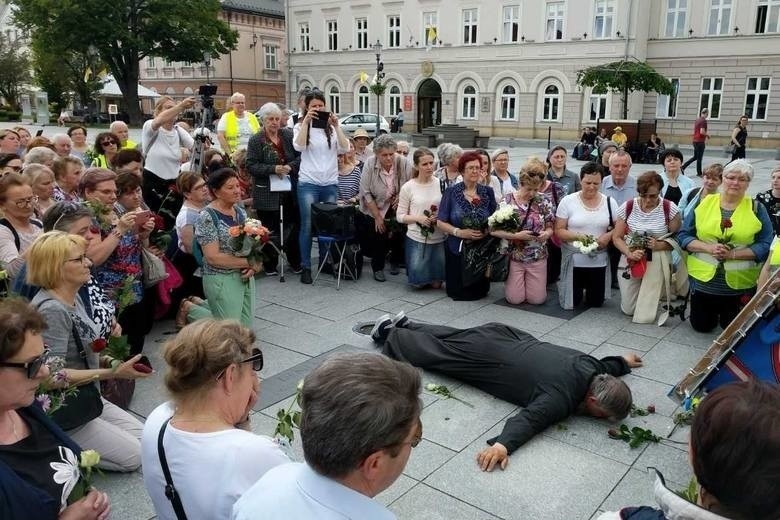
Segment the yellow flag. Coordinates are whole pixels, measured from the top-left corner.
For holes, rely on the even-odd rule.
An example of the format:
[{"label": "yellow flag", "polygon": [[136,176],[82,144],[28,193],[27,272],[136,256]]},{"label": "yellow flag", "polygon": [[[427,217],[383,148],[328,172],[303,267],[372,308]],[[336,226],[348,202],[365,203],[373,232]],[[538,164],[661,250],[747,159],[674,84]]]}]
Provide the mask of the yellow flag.
[{"label": "yellow flag", "polygon": [[361,83],[365,83],[368,79],[369,76],[368,75],[365,71],[361,71],[359,76],[360,80]]},{"label": "yellow flag", "polygon": [[427,35],[427,39],[430,44],[436,43],[435,42],[437,38],[437,32],[436,27],[432,26],[428,28]]},{"label": "yellow flag", "polygon": [[98,74],[98,76],[101,80],[105,80],[108,74],[108,72],[107,68],[104,67]]},{"label": "yellow flag", "polygon": [[92,72],[91,67],[87,67],[85,71],[84,78],[84,82],[90,81],[89,80],[92,75]]}]

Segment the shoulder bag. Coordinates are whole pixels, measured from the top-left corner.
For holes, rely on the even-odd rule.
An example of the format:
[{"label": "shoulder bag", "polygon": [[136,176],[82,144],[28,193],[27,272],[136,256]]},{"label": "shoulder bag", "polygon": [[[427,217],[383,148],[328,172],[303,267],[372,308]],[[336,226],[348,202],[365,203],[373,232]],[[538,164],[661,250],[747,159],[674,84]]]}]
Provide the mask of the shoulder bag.
[{"label": "shoulder bag", "polygon": [[158,454],[161,466],[166,483],[164,494],[171,504],[176,516],[177,520],[188,520],[182,504],[180,496],[177,491],[173,482],[171,474],[168,466],[163,443],[164,434],[172,417],[166,420],[163,424],[158,435],[157,444],[158,450]]}]

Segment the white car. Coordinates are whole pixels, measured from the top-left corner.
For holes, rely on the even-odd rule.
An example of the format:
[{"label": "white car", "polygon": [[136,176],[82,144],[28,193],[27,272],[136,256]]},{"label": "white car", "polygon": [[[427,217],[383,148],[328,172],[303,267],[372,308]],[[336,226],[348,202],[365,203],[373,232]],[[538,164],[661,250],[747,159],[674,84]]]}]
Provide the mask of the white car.
[{"label": "white car", "polygon": [[[369,113],[351,113],[339,116],[339,121],[341,126],[346,133],[350,136],[356,130],[361,127],[370,135],[375,136],[376,132],[376,127],[377,115]],[[390,125],[384,117],[379,116],[380,126],[380,135],[390,133]]]}]

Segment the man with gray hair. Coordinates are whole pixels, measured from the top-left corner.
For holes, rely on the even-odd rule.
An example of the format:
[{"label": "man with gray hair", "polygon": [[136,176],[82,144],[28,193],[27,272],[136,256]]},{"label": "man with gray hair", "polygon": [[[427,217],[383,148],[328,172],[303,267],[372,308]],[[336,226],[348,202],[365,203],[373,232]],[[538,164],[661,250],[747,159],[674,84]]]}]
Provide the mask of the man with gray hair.
[{"label": "man with gray hair", "polygon": [[54,150],[59,157],[66,157],[70,155],[72,150],[72,141],[70,137],[65,133],[58,133],[53,136],[51,140]]},{"label": "man with gray hair", "polygon": [[638,355],[610,356],[599,359],[575,350],[541,341],[521,330],[501,323],[490,323],[472,328],[460,329],[444,326],[413,323],[401,312],[393,320],[387,314],[378,319],[372,332],[373,340],[382,345],[383,353],[393,358],[458,379],[498,398],[523,407],[519,413],[507,421],[500,435],[486,441],[491,445],[478,453],[477,462],[483,471],[491,471],[497,464],[503,469],[508,465],[508,455],[550,426],[575,413],[601,418],[622,419],[628,415],[632,404],[631,390],[618,377],[643,364]]},{"label": "man with gray hair", "polygon": [[364,353],[332,355],[304,379],[301,397],[301,436],[305,463],[284,464],[270,470],[235,502],[232,519],[237,520],[260,518],[267,520],[315,519],[320,520],[353,519],[392,520],[396,517],[373,497],[389,487],[403,472],[412,450],[419,444],[422,434],[420,389],[420,374],[415,368],[375,353]]},{"label": "man with gray hair", "polygon": [[52,168],[53,164],[59,157],[57,153],[48,147],[42,146],[37,146],[28,151],[24,158],[24,165],[25,167],[31,164],[42,164]]},{"label": "man with gray hair", "polygon": [[[610,174],[603,179],[600,190],[605,195],[612,198],[620,206],[629,200],[638,196],[636,180],[628,174],[632,165],[632,160],[630,154],[623,150],[617,150],[609,156],[608,160],[609,170]],[[619,289],[617,272],[619,259],[622,253],[610,242],[608,249],[608,253],[610,260],[610,266],[612,277],[612,288]]]},{"label": "man with gray hair", "polygon": [[129,139],[129,129],[126,123],[120,120],[117,120],[112,122],[108,130],[120,138],[120,144],[119,149],[136,149],[138,144]]}]

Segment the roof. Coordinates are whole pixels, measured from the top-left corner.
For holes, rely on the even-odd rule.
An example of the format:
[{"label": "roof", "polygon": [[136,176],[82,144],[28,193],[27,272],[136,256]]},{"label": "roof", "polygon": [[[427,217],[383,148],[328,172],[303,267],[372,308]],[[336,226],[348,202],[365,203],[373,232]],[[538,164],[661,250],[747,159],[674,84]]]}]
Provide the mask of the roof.
[{"label": "roof", "polygon": [[266,14],[284,18],[285,13],[283,0],[220,0],[224,9],[234,10],[257,14]]},{"label": "roof", "polygon": [[[98,94],[101,97],[121,97],[122,94],[116,81],[111,75],[107,75],[106,81]],[[138,94],[139,98],[156,98],[161,95],[139,84],[138,87]]]}]

